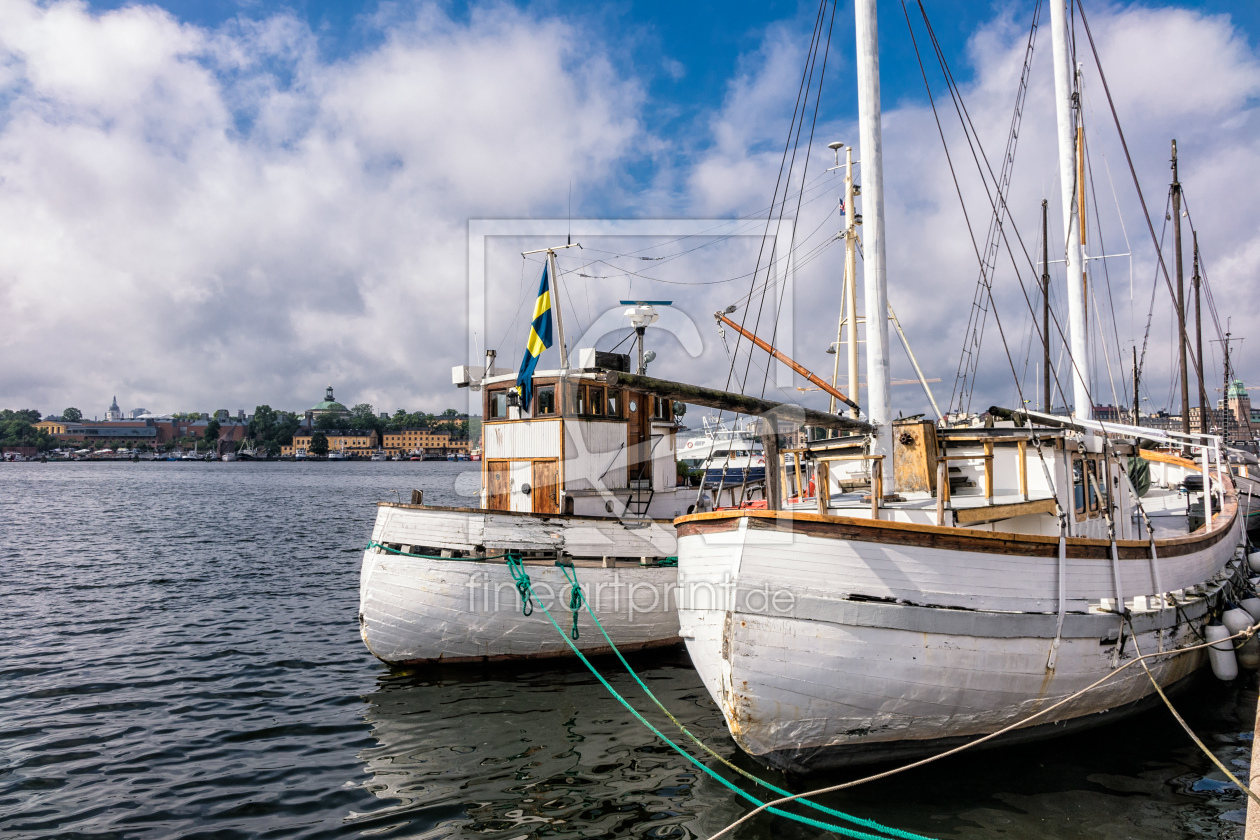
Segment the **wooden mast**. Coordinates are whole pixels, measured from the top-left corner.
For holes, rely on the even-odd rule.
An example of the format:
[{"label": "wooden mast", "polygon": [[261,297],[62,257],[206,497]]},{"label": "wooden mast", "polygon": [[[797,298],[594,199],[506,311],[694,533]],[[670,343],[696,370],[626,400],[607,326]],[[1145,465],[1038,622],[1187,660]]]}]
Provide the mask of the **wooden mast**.
[{"label": "wooden mast", "polygon": [[[1084,302],[1083,322],[1088,335],[1088,314],[1090,298],[1086,257],[1085,258],[1087,229],[1086,220],[1086,206],[1084,185],[1085,181],[1084,136],[1083,124],[1078,119],[1076,138],[1076,190],[1078,223],[1080,229],[1081,277],[1082,291]],[[1079,72],[1077,75],[1079,91]]]},{"label": "wooden mast", "polygon": [[1171,163],[1172,175],[1172,211],[1174,234],[1174,256],[1176,280],[1178,332],[1179,361],[1180,371],[1182,428],[1183,433],[1190,434],[1189,406],[1189,381],[1187,361],[1187,333],[1181,227],[1180,221],[1181,211],[1181,188],[1178,177],[1177,144],[1173,138]]},{"label": "wooden mast", "polygon": [[[1197,231],[1192,230],[1193,244],[1193,272],[1192,281],[1194,296],[1196,343],[1196,352],[1195,356],[1199,363],[1197,367],[1197,378],[1200,413],[1199,432],[1206,434],[1209,430],[1207,399],[1204,380],[1204,374],[1201,305],[1201,279],[1199,263],[1199,253],[1197,243]],[[1226,393],[1226,400],[1228,405],[1228,393]]]},{"label": "wooden mast", "polygon": [[[847,365],[848,369],[849,392],[854,403],[859,401],[859,369],[857,327],[858,323],[856,281],[856,261],[858,216],[854,202],[859,190],[854,183],[853,175],[852,146],[846,148],[845,206],[845,237],[846,241],[845,262],[845,305],[848,315]],[[860,411],[854,406],[850,407],[850,418],[858,419]]]},{"label": "wooden mast", "polygon": [[1133,415],[1131,423],[1134,426],[1140,426],[1140,399],[1139,395],[1140,375],[1136,347],[1135,343],[1132,349],[1133,355],[1133,364],[1132,368],[1133,380]]},{"label": "wooden mast", "polygon": [[1049,314],[1050,310],[1049,299],[1050,276],[1048,268],[1049,260],[1048,233],[1048,201],[1043,198],[1042,205],[1043,270],[1041,279],[1043,303],[1042,312],[1043,368],[1043,411],[1053,414],[1053,394],[1051,386],[1051,364],[1049,322]]}]

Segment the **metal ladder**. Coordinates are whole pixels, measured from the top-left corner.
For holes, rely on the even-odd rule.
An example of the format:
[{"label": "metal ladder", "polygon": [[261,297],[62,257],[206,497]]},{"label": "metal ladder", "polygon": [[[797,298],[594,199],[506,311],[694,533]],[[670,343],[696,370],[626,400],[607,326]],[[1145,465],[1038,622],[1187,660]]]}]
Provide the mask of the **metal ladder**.
[{"label": "metal ladder", "polygon": [[650,480],[633,480],[629,482],[631,491],[626,503],[625,515],[643,518],[648,513],[655,491]]}]

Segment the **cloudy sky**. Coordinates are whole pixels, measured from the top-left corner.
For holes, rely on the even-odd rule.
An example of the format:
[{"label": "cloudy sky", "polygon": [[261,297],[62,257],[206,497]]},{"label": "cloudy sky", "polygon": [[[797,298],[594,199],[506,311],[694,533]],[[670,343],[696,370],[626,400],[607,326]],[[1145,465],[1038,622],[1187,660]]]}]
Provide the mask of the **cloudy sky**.
[{"label": "cloudy sky", "polygon": [[[102,414],[109,401],[159,411],[309,407],[332,382],[340,400],[388,411],[465,407],[468,393],[450,387],[450,366],[468,361],[468,346],[497,348],[501,365],[516,366],[540,264],[519,252],[562,241],[568,221],[527,236],[535,220],[648,220],[653,236],[579,235],[584,250],[562,256],[566,327],[573,341],[623,298],[671,299],[697,329],[699,345],[653,329],[656,374],[723,386],[731,364],[710,313],[734,302],[756,322],[767,259],[759,254],[817,9],[813,3],[560,3],[208,2],[0,2],[0,407]],[[1235,359],[1241,376],[1260,385],[1255,279],[1260,272],[1260,15],[1249,3],[1087,3],[1087,12],[1157,234],[1164,230],[1170,138],[1177,138],[1190,217],[1197,232],[1221,330],[1247,337]],[[950,155],[942,147],[900,3],[881,4],[890,298],[942,406],[959,404],[956,380],[979,270],[967,221],[982,249],[992,212],[935,58],[924,56]],[[1143,397],[1150,409],[1176,403],[1172,309],[1094,62],[1078,26],[1090,147],[1089,254],[1132,254],[1091,263],[1094,392],[1099,403],[1126,399],[1132,345],[1146,347]],[[808,367],[830,374],[844,251],[826,244],[839,225],[830,141],[857,142],[852,6],[838,4],[811,151],[812,101],[799,146],[786,216],[795,220],[795,280],[776,320],[777,283],[771,284],[758,330],[791,332],[786,348]],[[970,407],[1012,403],[1035,396],[1037,360],[1022,282],[1037,305],[1024,247],[1037,259],[1041,198],[1050,199],[1051,260],[1062,250],[1047,15],[1037,35],[1009,198],[1016,263],[1002,249],[993,280],[1002,336],[988,315]],[[1024,58],[1034,2],[967,3],[925,2],[985,153],[999,167]],[[1204,323],[1209,388],[1221,381],[1217,318]],[[907,414],[924,410],[922,390],[899,384],[893,403]],[[470,278],[470,231],[495,233],[480,242],[485,277]],[[816,403],[821,397],[771,379],[767,395]],[[486,312],[469,319],[469,283],[486,286]],[[746,220],[683,237],[690,219]],[[765,360],[753,357],[746,389],[761,392]],[[1064,321],[1061,267],[1056,265],[1052,305]],[[894,335],[894,377],[913,375]],[[921,48],[927,33],[917,13],[911,19]]]}]

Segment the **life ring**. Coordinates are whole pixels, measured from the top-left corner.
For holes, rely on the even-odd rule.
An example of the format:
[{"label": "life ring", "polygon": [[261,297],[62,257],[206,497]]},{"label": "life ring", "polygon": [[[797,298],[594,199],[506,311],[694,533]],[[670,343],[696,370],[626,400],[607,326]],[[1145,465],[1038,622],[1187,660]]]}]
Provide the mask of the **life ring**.
[{"label": "life ring", "polygon": [[685,447],[689,449],[693,447],[694,442],[692,441],[688,441]]}]

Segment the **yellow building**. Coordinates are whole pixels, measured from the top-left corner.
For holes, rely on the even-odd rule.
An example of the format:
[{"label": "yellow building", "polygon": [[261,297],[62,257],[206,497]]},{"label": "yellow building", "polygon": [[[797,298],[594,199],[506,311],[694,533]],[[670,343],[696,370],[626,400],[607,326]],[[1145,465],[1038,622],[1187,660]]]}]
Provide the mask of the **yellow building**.
[{"label": "yellow building", "polygon": [[426,451],[444,454],[451,448],[450,434],[446,432],[437,432],[427,428],[414,428],[384,433],[382,440],[382,447],[388,455],[396,457],[416,455],[423,456]]},{"label": "yellow building", "polygon": [[62,421],[53,421],[45,420],[37,423],[33,424],[34,428],[44,431],[51,435],[55,435],[66,434],[66,429],[68,424]]},{"label": "yellow building", "polygon": [[[368,457],[375,452],[379,444],[379,437],[376,431],[350,430],[321,430],[328,442],[328,453],[342,453],[348,457]],[[291,444],[281,447],[281,457],[300,455],[304,457],[310,454],[311,439],[319,430],[313,431],[308,430],[295,433]]]}]

